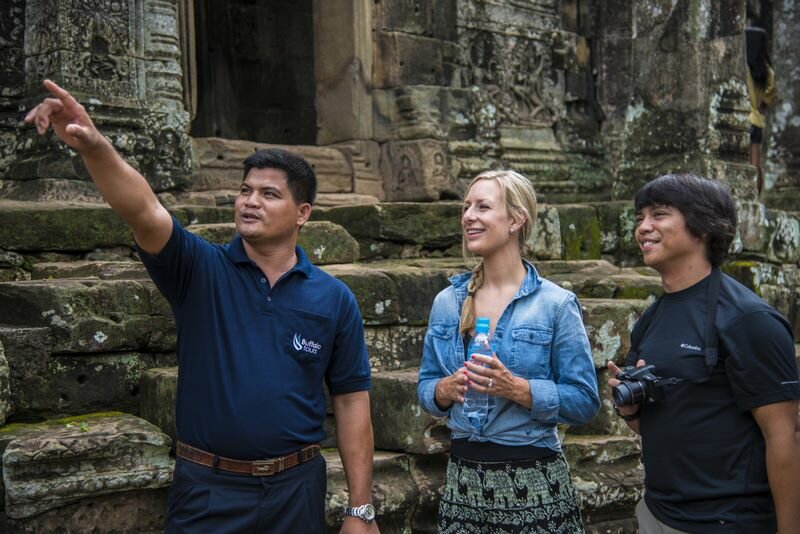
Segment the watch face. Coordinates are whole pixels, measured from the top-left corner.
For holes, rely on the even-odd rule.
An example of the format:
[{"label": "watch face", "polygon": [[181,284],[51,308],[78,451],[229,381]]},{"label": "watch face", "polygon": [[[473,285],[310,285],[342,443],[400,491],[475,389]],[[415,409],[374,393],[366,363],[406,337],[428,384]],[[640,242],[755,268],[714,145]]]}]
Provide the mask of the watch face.
[{"label": "watch face", "polygon": [[362,516],[364,520],[369,521],[370,521],[374,520],[375,516],[375,509],[372,504],[368,504],[364,505]]}]

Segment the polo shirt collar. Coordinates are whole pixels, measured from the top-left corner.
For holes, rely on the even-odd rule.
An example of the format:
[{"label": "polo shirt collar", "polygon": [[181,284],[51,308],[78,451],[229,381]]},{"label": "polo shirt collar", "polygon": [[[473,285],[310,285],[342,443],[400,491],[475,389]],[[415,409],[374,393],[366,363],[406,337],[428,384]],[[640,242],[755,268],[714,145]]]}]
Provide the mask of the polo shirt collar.
[{"label": "polo shirt collar", "polygon": [[[255,264],[248,256],[244,247],[242,236],[236,235],[232,241],[226,247],[226,253],[233,262],[237,264]],[[302,273],[308,278],[312,277],[312,265],[304,251],[301,247],[295,245],[295,251],[297,258],[297,262],[289,272],[297,271]]]}]

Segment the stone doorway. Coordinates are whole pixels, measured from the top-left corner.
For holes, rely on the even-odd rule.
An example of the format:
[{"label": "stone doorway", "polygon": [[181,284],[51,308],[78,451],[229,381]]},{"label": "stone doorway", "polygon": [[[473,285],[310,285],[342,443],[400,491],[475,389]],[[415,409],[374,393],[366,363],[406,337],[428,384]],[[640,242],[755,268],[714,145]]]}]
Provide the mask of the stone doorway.
[{"label": "stone doorway", "polygon": [[219,137],[277,144],[316,145],[316,130],[313,0],[191,0],[194,13],[194,63],[197,83],[193,89],[194,111],[190,134],[195,137]]}]

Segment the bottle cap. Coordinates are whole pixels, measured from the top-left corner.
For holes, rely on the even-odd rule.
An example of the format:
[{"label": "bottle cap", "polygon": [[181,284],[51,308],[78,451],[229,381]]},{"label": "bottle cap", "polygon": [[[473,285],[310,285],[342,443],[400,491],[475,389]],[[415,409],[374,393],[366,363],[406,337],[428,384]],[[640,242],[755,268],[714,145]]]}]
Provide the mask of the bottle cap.
[{"label": "bottle cap", "polygon": [[476,321],[476,325],[475,329],[476,333],[484,333],[488,334],[490,329],[490,318],[478,317]]}]

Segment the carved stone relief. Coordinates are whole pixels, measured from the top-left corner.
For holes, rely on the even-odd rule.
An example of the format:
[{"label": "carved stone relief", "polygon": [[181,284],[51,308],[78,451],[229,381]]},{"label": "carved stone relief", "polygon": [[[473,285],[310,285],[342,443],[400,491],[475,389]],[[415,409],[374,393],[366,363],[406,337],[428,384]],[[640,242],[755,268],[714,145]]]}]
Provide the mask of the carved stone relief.
[{"label": "carved stone relief", "polygon": [[487,106],[494,108],[493,121],[500,125],[520,125],[537,126],[552,125],[558,116],[557,101],[558,90],[548,74],[551,66],[549,46],[541,41],[520,37],[470,30],[462,36],[465,66],[462,72],[462,84],[478,88],[476,115],[485,130],[489,129],[485,119]]},{"label": "carved stone relief", "polygon": [[453,197],[457,195],[455,183],[450,181],[447,151],[447,143],[428,139],[425,140],[388,142],[382,146],[381,168],[384,179],[384,189],[387,201],[400,201],[439,200],[443,194]]}]

